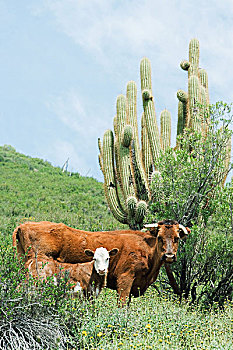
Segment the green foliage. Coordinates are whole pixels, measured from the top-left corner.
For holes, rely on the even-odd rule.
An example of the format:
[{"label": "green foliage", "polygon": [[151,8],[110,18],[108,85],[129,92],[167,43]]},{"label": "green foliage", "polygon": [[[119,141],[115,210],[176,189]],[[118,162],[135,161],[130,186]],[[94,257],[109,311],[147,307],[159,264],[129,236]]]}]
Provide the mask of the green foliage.
[{"label": "green foliage", "polygon": [[200,303],[206,307],[212,305],[216,302],[222,306],[227,298],[232,298],[233,286],[232,262],[233,258],[233,218],[232,209],[233,189],[232,185],[228,185],[224,188],[222,184],[231,168],[228,159],[228,152],[227,145],[231,136],[229,126],[232,120],[231,106],[221,103],[210,107],[210,120],[204,143],[202,133],[186,131],[185,135],[179,139],[180,148],[174,151],[169,149],[157,162],[157,168],[160,173],[152,177],[152,200],[149,209],[148,221],[156,221],[167,218],[174,219],[185,226],[192,227],[192,232],[185,243],[181,242],[179,247],[178,262],[172,266],[181,292],[186,298],[191,297],[193,303]]},{"label": "green foliage", "polygon": [[207,221],[209,216],[213,213],[214,207],[212,204],[212,200],[221,187],[224,180],[230,169],[230,165],[225,163],[228,155],[227,146],[232,133],[228,128],[232,120],[231,106],[219,102],[217,105],[210,107],[210,112],[211,120],[209,121],[207,134],[204,141],[202,133],[194,132],[187,129],[185,135],[179,138],[180,148],[175,150],[168,149],[166,153],[160,156],[156,163],[156,169],[160,172],[160,176],[152,177],[151,189],[152,191],[152,198],[150,208],[149,222],[167,218],[175,219],[181,224],[189,226],[201,216]]}]

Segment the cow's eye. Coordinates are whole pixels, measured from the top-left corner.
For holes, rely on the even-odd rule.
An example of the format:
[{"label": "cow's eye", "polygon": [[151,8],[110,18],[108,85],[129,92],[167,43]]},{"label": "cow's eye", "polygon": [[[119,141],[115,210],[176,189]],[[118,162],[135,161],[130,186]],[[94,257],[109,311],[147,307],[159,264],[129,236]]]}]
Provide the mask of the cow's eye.
[{"label": "cow's eye", "polygon": [[175,243],[178,243],[179,239],[179,237],[175,237],[174,240]]}]

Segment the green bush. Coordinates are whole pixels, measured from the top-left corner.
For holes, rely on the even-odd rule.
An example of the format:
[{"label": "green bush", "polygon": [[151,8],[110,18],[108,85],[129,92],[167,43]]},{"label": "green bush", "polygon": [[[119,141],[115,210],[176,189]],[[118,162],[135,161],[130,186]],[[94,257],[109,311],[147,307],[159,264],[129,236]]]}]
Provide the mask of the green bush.
[{"label": "green bush", "polygon": [[170,149],[157,160],[157,172],[152,180],[152,199],[149,210],[148,222],[156,221],[167,218],[176,220],[180,223],[191,228],[191,233],[186,242],[180,242],[178,257],[178,262],[172,266],[181,292],[187,299],[190,295],[193,302],[198,302],[207,305],[212,305],[216,302],[223,306],[225,300],[232,297],[232,263],[233,259],[232,230],[232,201],[233,197],[232,186],[223,187],[223,182],[232,166],[225,161],[229,151],[227,147],[232,133],[229,129],[232,120],[231,107],[221,103],[211,107],[211,117],[206,138],[200,133],[193,133],[187,130],[185,135],[180,139],[180,148],[174,151]]}]

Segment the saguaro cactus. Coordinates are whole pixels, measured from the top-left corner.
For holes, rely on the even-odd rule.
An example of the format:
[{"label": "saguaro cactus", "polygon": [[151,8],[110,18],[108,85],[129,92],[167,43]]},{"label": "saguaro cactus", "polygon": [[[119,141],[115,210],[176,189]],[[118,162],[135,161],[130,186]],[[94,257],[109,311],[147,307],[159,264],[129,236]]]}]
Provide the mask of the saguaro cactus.
[{"label": "saguaro cactus", "polygon": [[100,167],[104,175],[104,180],[105,192],[108,204],[115,218],[123,223],[127,223],[133,229],[140,229],[143,225],[143,220],[146,214],[148,203],[151,197],[150,190],[150,183],[151,175],[155,169],[154,163],[163,151],[170,147],[171,131],[171,114],[165,109],[161,114],[161,135],[160,135],[156,119],[154,101],[152,94],[151,75],[151,66],[148,58],[143,58],[141,62],[141,84],[144,112],[142,118],[142,130],[141,134],[142,144],[142,148],[140,148],[138,132],[137,113],[137,89],[135,81],[131,81],[127,84],[126,97],[120,94],[117,98],[117,114],[113,121],[115,138],[109,129],[104,135],[103,145],[98,141],[100,153],[99,158]]},{"label": "saguaro cactus", "polygon": [[[137,117],[137,89],[135,81],[130,81],[127,85],[126,96],[120,94],[117,98],[116,115],[113,122],[114,134],[108,129],[104,135],[102,147],[99,139],[99,148],[100,152],[99,159],[100,167],[104,175],[105,194],[110,208],[115,218],[121,222],[126,223],[133,229],[138,229],[142,228],[148,202],[151,198],[150,183],[153,176],[160,176],[155,166],[157,159],[170,147],[171,137],[171,114],[165,109],[160,116],[160,132],[157,124],[151,78],[151,65],[149,59],[144,57],[140,62],[141,91],[144,111],[141,120],[141,148],[139,140]],[[209,103],[208,78],[206,71],[199,68],[199,43],[198,39],[192,39],[189,44],[189,60],[182,61],[180,65],[182,69],[188,72],[188,92],[181,90],[177,91],[178,108],[177,136],[184,135],[186,130],[202,132],[204,141],[208,128],[208,107]],[[227,149],[228,159],[231,148],[229,143]],[[180,148],[179,137],[176,143],[176,148]],[[226,168],[229,162],[226,159]]]}]

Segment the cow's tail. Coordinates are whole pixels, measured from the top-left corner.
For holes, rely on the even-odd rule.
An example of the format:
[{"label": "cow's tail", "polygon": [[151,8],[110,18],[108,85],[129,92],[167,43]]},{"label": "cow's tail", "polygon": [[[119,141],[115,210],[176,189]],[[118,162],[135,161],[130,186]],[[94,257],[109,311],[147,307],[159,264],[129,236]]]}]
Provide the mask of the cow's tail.
[{"label": "cow's tail", "polygon": [[17,244],[17,238],[19,226],[14,230],[12,237],[12,240],[13,246],[16,250]]},{"label": "cow's tail", "polygon": [[25,253],[21,243],[20,240],[19,231],[20,233],[20,226],[17,226],[12,235],[12,241],[14,252],[14,257],[20,257],[24,255],[24,253]]}]

